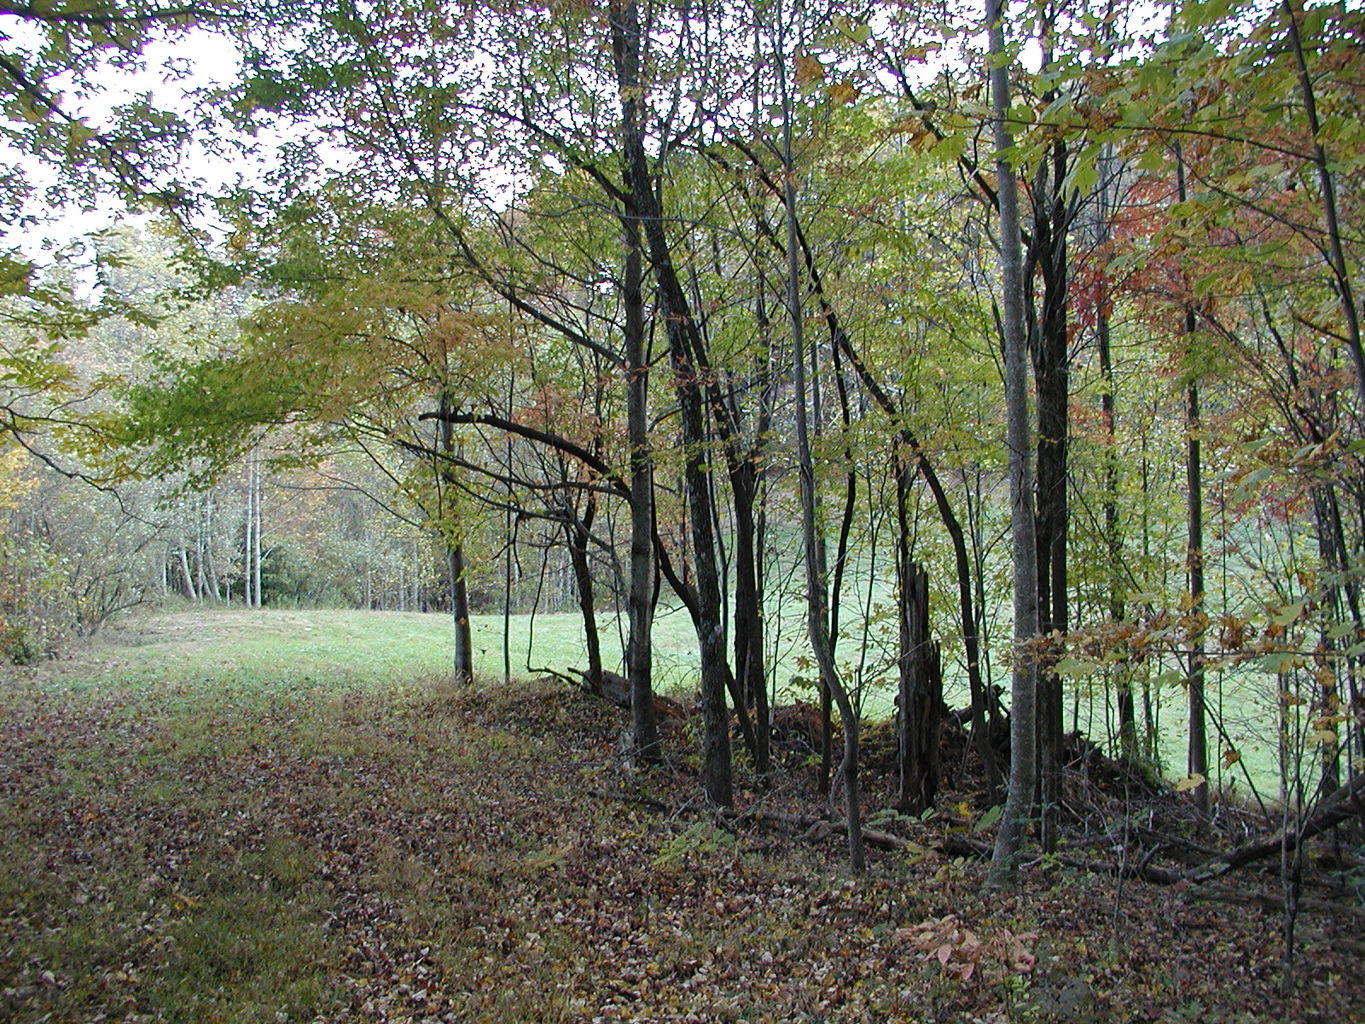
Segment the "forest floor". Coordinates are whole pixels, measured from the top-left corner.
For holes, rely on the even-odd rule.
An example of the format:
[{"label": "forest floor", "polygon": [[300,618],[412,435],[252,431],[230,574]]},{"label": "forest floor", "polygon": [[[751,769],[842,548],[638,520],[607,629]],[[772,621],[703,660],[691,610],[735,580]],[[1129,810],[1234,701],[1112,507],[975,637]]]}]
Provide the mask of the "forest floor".
[{"label": "forest floor", "polygon": [[[219,665],[194,659],[223,623],[176,620],[185,649],[138,675],[110,668],[165,639],[167,620],[144,619],[54,663],[0,672],[0,1021],[350,1022],[809,1021],[1341,1022],[1365,1020],[1359,893],[1315,865],[1298,922],[1294,991],[1283,996],[1278,873],[1253,867],[1206,885],[1159,886],[1074,867],[1063,857],[1035,861],[1015,892],[983,894],[984,861],[954,852],[990,841],[970,793],[946,796],[927,821],[875,816],[873,828],[896,837],[857,879],[845,870],[843,836],[805,823],[818,813],[810,770],[794,755],[792,771],[764,790],[740,769],[739,817],[715,820],[702,808],[690,725],[671,733],[667,768],[633,772],[616,755],[625,712],[548,682],[456,690],[437,682],[368,684],[287,670],[226,681]],[[883,806],[886,781],[873,778],[868,809]],[[1156,820],[1152,803],[1125,812]]]}]

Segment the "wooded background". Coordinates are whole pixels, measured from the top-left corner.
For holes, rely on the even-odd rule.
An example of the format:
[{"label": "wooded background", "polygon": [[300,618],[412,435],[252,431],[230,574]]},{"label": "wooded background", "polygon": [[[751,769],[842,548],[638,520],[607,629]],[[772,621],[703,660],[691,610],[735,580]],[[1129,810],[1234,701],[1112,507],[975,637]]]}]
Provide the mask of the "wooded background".
[{"label": "wooded background", "polygon": [[[932,803],[943,684],[960,693],[989,789],[1004,792],[1007,727],[1013,779],[996,864],[1007,879],[1023,822],[1036,816],[1044,849],[1054,846],[1064,734],[1082,725],[1114,755],[1158,766],[1208,814],[1211,784],[1250,786],[1244,751],[1268,750],[1285,804],[1306,808],[1360,778],[1365,369],[1359,322],[1362,126],[1361,13],[1346,3],[1023,4],[974,12],[908,3],[679,2],[215,4],[170,7],[140,2],[0,5],[6,252],[0,265],[0,498],[5,514],[0,643],[18,661],[146,601],[334,604],[452,612],[455,675],[473,674],[466,622],[475,611],[573,610],[582,615],[589,685],[618,670],[630,681],[638,755],[658,755],[650,633],[660,601],[684,608],[696,628],[706,800],[731,803],[731,716],[759,771],[767,770],[770,705],[796,674],[840,719],[850,858],[859,865],[859,712],[873,693],[894,693],[902,710],[903,808]],[[69,211],[117,209],[114,224],[56,243]],[[1162,761],[1160,716],[1182,708],[1184,758]],[[618,625],[626,640],[621,662],[596,642]]]}]

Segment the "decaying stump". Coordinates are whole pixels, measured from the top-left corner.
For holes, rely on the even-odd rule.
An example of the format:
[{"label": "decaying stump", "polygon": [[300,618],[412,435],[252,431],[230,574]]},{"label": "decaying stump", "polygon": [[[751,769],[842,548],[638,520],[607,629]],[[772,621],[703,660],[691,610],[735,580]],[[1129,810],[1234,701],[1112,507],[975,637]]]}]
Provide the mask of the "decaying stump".
[{"label": "decaying stump", "polygon": [[933,807],[940,780],[941,727],[943,712],[941,660],[939,645],[930,639],[927,573],[913,561],[901,568],[900,635],[901,650],[898,697],[898,809],[904,813],[916,814]]}]

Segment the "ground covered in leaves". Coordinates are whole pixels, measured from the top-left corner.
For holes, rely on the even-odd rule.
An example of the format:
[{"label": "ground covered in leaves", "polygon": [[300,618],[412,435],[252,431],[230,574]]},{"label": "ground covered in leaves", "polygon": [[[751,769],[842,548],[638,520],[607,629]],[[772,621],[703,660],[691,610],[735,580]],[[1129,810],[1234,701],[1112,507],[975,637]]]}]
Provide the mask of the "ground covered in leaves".
[{"label": "ground covered in leaves", "polygon": [[843,837],[790,824],[816,810],[801,777],[741,793],[748,817],[718,824],[703,811],[686,727],[671,736],[671,766],[641,774],[621,765],[615,752],[625,713],[550,683],[459,691],[439,686],[198,685],[183,671],[162,684],[73,686],[36,671],[0,680],[0,1019],[8,1021],[452,1022],[657,1021],[1365,1021],[1358,912],[1324,890],[1300,919],[1297,990],[1281,996],[1281,936],[1272,877],[1249,871],[1215,887],[1155,887],[1045,861],[1032,867],[1019,893],[982,895],[983,863],[949,853],[957,839],[989,840],[949,806],[925,822],[879,821],[904,844],[874,851],[870,872],[854,880],[843,870]]}]

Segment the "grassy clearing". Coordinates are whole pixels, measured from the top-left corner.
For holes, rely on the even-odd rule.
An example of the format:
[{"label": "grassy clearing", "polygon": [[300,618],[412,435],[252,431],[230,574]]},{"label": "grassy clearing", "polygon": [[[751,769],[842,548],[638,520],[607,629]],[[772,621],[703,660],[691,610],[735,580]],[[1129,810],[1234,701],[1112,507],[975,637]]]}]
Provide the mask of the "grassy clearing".
[{"label": "grassy clearing", "polygon": [[[105,631],[82,656],[90,662],[86,676],[63,685],[138,691],[150,683],[160,687],[159,702],[176,701],[174,692],[165,692],[164,679],[189,672],[181,687],[213,686],[223,700],[245,708],[283,688],[305,694],[441,685],[449,676],[450,622],[443,614],[322,610],[309,611],[224,609],[208,613],[193,611],[133,620]],[[1248,772],[1263,797],[1278,799],[1280,771],[1277,746],[1277,683],[1274,677],[1248,670],[1211,676],[1210,741],[1215,784],[1246,793]],[[511,617],[508,632],[513,678],[525,678],[540,669],[565,670],[586,665],[581,618],[569,613]],[[688,699],[695,690],[697,673],[696,637],[684,611],[663,611],[655,627],[655,662],[659,688]],[[1163,765],[1171,776],[1183,775],[1186,743],[1184,693],[1177,685],[1153,690]],[[1066,721],[1099,742],[1116,730],[1111,692],[1068,681]],[[504,667],[502,615],[480,615],[472,622],[477,674],[484,680],[502,679]],[[785,683],[803,672],[800,648],[783,651],[776,668],[780,700],[811,699],[810,690],[793,690]],[[890,685],[863,694],[864,715],[874,719],[894,714]],[[609,667],[621,665],[621,650],[609,618],[604,615],[604,657]],[[953,707],[967,704],[966,681],[949,676],[946,698]],[[1231,744],[1243,756],[1240,764],[1225,769],[1220,756]],[[1228,742],[1213,726],[1223,722]]]},{"label": "grassy clearing", "polygon": [[[907,827],[910,846],[876,855],[868,878],[846,878],[837,834],[815,842],[755,822],[730,832],[698,812],[695,754],[682,732],[669,737],[672,768],[640,776],[622,769],[614,755],[623,714],[559,686],[523,685],[454,691],[434,668],[393,669],[396,648],[422,635],[404,617],[241,613],[173,616],[131,624],[73,659],[11,674],[0,683],[0,1019],[19,1022],[532,1021],[1310,1020],[1363,1019],[1365,1002],[1335,917],[1305,919],[1305,994],[1283,1003],[1274,993],[1279,957],[1273,914],[1053,869],[1036,874],[1023,897],[981,899],[979,866],[937,852],[947,835],[973,835],[957,811]],[[819,804],[798,775],[765,795],[741,774],[741,799],[751,810],[806,814]],[[948,970],[931,954],[948,945]]]}]

